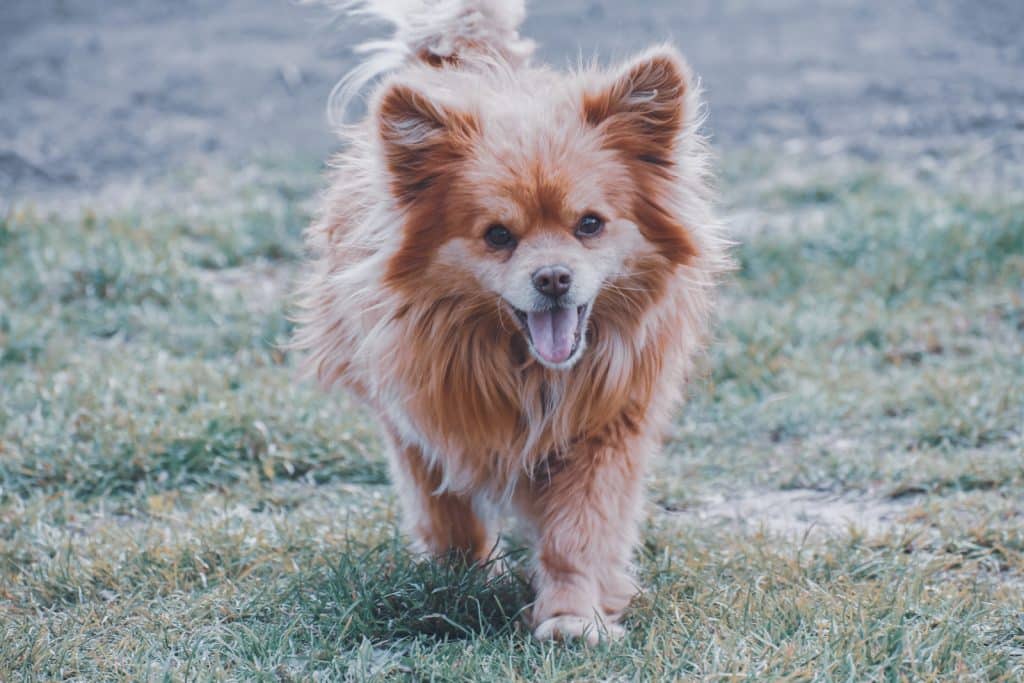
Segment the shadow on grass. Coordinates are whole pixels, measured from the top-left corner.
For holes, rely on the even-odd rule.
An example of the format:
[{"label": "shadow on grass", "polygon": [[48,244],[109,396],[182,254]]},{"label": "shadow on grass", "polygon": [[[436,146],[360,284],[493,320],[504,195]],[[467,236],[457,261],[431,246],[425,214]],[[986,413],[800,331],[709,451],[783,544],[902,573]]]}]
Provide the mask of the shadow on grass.
[{"label": "shadow on grass", "polygon": [[399,537],[373,546],[351,540],[337,550],[334,558],[312,578],[307,574],[292,577],[285,596],[262,596],[259,603],[276,606],[272,612],[262,612],[261,617],[280,618],[282,612],[305,625],[312,639],[331,645],[356,645],[366,640],[376,643],[421,638],[442,641],[504,636],[520,627],[521,617],[532,599],[532,592],[527,581],[518,574],[505,568],[520,552],[500,556],[483,565],[469,566],[455,557],[446,561],[422,560],[408,553]]}]

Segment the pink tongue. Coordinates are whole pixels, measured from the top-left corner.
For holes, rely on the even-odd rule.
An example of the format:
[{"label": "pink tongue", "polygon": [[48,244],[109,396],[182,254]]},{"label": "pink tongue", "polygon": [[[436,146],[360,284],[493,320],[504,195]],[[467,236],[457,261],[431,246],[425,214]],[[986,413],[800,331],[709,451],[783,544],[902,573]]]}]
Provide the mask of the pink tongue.
[{"label": "pink tongue", "polygon": [[529,312],[527,318],[529,328],[535,350],[545,360],[552,363],[562,363],[568,360],[573,350],[575,335],[578,324],[578,310],[574,307],[538,312]]}]

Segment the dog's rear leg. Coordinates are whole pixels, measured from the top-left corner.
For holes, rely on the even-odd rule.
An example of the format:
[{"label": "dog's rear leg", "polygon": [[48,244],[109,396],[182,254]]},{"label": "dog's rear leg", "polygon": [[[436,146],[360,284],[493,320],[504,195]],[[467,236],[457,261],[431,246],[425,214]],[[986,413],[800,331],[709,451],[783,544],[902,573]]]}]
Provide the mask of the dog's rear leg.
[{"label": "dog's rear leg", "polygon": [[394,444],[393,476],[401,502],[406,528],[412,539],[414,551],[440,558],[455,557],[470,563],[486,561],[494,547],[495,539],[468,497],[447,493],[436,493],[442,481],[441,474],[435,469],[431,469],[417,447]]}]

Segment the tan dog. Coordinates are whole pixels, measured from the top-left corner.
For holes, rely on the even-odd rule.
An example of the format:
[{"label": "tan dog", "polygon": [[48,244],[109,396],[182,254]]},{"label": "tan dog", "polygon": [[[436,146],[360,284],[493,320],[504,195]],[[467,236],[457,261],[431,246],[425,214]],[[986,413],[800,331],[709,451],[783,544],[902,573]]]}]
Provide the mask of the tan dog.
[{"label": "tan dog", "polygon": [[540,639],[621,635],[617,621],[637,589],[629,568],[642,511],[645,464],[654,455],[706,335],[716,277],[728,264],[717,222],[710,211],[697,85],[682,57],[671,47],[657,47],[609,72],[594,67],[566,74],[528,64],[532,46],[516,32],[525,11],[521,0],[365,0],[348,6],[393,21],[399,32],[342,84],[343,100],[381,72],[390,71],[373,93],[365,121],[343,130],[344,142],[320,215],[307,233],[313,253],[296,341],[322,384],[347,386],[377,411],[392,446],[393,471],[411,536],[419,550],[439,556],[455,551],[480,561],[495,547],[494,513],[511,506],[536,534],[534,632]]}]

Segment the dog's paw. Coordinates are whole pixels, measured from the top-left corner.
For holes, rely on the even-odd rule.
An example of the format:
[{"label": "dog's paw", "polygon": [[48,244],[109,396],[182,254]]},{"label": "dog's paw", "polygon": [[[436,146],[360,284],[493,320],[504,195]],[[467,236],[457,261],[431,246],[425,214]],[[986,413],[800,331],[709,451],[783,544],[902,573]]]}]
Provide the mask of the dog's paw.
[{"label": "dog's paw", "polygon": [[624,637],[626,632],[624,628],[617,624],[596,619],[570,615],[564,615],[546,619],[534,630],[534,636],[541,641],[558,641],[581,640],[592,647],[600,642],[614,642]]}]

